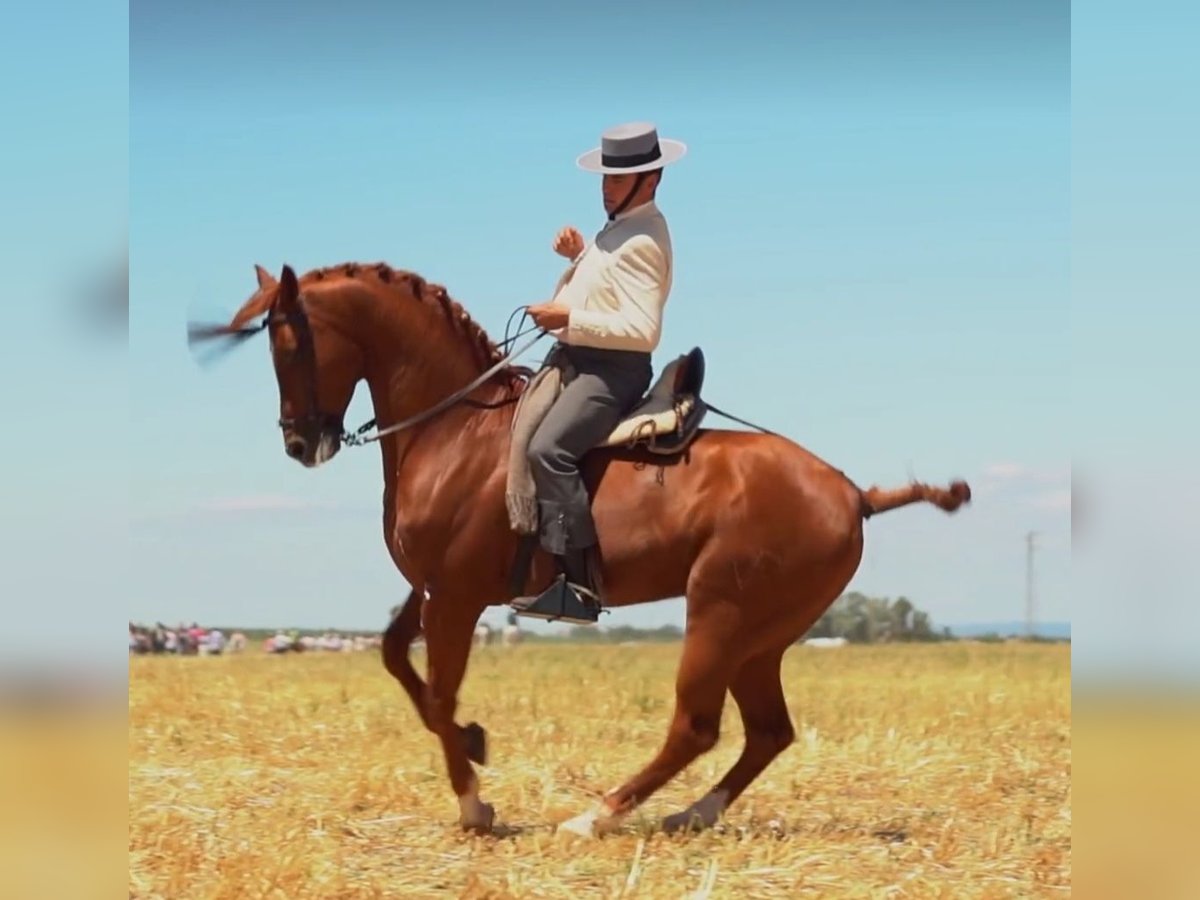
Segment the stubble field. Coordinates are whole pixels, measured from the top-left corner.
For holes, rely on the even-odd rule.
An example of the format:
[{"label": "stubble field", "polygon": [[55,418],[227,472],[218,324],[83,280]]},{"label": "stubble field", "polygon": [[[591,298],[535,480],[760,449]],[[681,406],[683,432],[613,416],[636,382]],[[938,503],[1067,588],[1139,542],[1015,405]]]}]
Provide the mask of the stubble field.
[{"label": "stubble field", "polygon": [[461,834],[439,747],[374,653],[131,659],[129,697],[129,892],[136,898],[485,897],[921,897],[976,898],[1069,896],[1071,880],[1071,749],[1069,648],[1061,645],[961,644],[791,649],[783,673],[797,740],[749,789],[717,828],[698,835],[665,835],[654,827],[661,816],[679,811],[708,791],[740,753],[742,727],[732,700],[726,706],[720,744],[649,801],[620,834],[586,842],[553,829],[639,769],[660,747],[671,711],[678,645],[577,646],[532,645],[476,649],[461,697],[459,721],[477,720],[489,731],[489,766],[479,768],[483,799],[497,805],[497,835],[482,837]]}]

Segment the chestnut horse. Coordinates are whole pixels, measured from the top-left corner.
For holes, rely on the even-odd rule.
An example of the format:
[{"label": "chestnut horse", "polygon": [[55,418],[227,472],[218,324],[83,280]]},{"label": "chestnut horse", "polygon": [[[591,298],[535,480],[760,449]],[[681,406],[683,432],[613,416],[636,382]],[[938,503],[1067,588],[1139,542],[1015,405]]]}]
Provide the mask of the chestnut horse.
[{"label": "chestnut horse", "polygon": [[[844,474],[788,439],[767,433],[702,429],[685,451],[671,457],[626,447],[594,449],[583,462],[600,540],[607,606],[618,607],[684,596],[687,616],[673,715],[661,749],[645,768],[562,828],[588,836],[609,830],[716,742],[727,691],[732,695],[744,722],[745,744],[739,759],[705,797],[662,823],[667,828],[710,825],[795,738],[780,680],[781,657],[845,588],[861,562],[866,517],[921,501],[951,512],[971,498],[964,481],[941,488],[915,482],[895,489],[860,489]],[[475,722],[462,727],[454,720],[476,623],[485,608],[508,601],[508,577],[519,539],[509,526],[504,498],[513,403],[527,381],[528,370],[504,364],[462,403],[379,439],[383,479],[383,530],[386,549],[413,590],[384,633],[383,663],[409,695],[423,724],[440,740],[463,828],[490,831],[495,811],[481,800],[473,763],[486,761],[486,734]],[[282,438],[287,455],[309,468],[329,462],[347,437],[342,420],[358,383],[366,380],[380,426],[399,422],[434,407],[503,360],[500,350],[444,289],[410,272],[351,263],[298,275],[285,265],[278,280],[257,266],[259,287],[220,333],[242,335],[267,328],[280,397]],[[428,678],[424,683],[409,660],[409,647],[424,631]],[[541,587],[554,576],[551,559],[538,549],[530,576]]]}]

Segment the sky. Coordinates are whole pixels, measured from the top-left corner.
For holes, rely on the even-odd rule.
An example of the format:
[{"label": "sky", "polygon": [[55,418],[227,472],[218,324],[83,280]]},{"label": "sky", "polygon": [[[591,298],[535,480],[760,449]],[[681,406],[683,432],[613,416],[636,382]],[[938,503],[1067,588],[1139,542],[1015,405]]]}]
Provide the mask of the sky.
[{"label": "sky", "polygon": [[[250,4],[129,3],[128,190],[130,285],[128,441],[109,451],[127,482],[131,620],[376,629],[408,591],[384,550],[377,449],[350,449],[316,472],[287,460],[276,425],[278,395],[265,340],[251,342],[213,368],[200,368],[184,346],[188,318],[226,319],[255,289],[253,266],[309,268],[351,260],[383,260],[443,284],[497,338],[514,306],[545,300],[562,268],[549,243],[565,223],[592,234],[604,223],[597,178],[574,166],[606,126],[648,119],[690,151],[665,177],[658,198],[672,231],[677,269],[656,366],[699,344],[708,358],[706,393],[713,403],[801,442],[863,485],[969,479],[975,502],[955,516],[916,506],[870,520],[864,561],[849,590],[910,599],[940,626],[1024,617],[1026,532],[1037,531],[1036,598],[1040,620],[1070,620],[1070,24],[1067,4],[1025,0],[990,5],[949,2],[761,5],[533,4],[473,15],[459,5],[295,4],[284,14]],[[681,601],[616,610],[604,624],[683,624]],[[360,387],[346,424],[370,418],[368,398]]]},{"label": "sky", "polygon": [[0,375],[5,411],[0,488],[0,590],[7,626],[0,630],[0,683],[8,666],[46,658],[72,663],[111,657],[97,637],[125,624],[123,610],[130,586],[127,549],[130,458],[123,431],[129,415],[129,362],[120,331],[105,330],[103,339],[78,317],[98,280],[109,278],[126,254],[129,193],[129,53],[127,4],[113,0],[98,0],[76,6],[73,1],[26,5],[10,13],[0,34],[0,110],[6,136],[0,146],[0,263],[4,270],[4,318],[0,333]]}]

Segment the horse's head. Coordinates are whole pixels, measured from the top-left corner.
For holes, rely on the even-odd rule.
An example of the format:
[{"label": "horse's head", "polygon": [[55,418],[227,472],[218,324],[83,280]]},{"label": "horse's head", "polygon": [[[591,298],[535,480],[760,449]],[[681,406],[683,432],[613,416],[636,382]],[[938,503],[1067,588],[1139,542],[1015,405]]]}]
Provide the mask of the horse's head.
[{"label": "horse's head", "polygon": [[280,395],[280,424],[286,454],[308,468],[315,467],[332,459],[339,450],[344,431],[343,418],[356,386],[365,374],[365,363],[359,346],[333,327],[319,293],[302,294],[296,273],[286,264],[278,281],[260,266],[256,266],[259,288],[235,316],[230,329],[243,328],[249,320],[265,315],[275,373]]},{"label": "horse's head", "polygon": [[[503,358],[500,350],[441,285],[431,284],[413,272],[395,270],[385,264],[348,264],[315,270],[301,278],[286,264],[278,279],[257,265],[258,288],[227,325],[211,326],[189,323],[189,344],[212,340],[227,348],[267,329],[280,396],[280,424],[287,454],[309,468],[333,459],[346,436],[343,421],[358,382],[370,378],[375,415],[406,427],[424,411],[435,414],[475,379],[482,377]],[[515,400],[526,373],[513,367],[503,368],[489,376]]]}]

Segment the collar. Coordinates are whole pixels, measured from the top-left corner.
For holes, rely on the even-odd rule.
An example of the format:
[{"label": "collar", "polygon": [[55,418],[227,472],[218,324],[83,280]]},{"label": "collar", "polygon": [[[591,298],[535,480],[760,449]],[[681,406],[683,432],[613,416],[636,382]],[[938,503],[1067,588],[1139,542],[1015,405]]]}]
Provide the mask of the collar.
[{"label": "collar", "polygon": [[606,220],[599,233],[603,233],[613,228],[618,224],[632,218],[640,218],[661,213],[656,205],[655,201],[652,200],[619,213],[613,220]]},{"label": "collar", "polygon": [[619,222],[629,218],[655,214],[659,212],[654,200],[650,200],[638,206],[627,209],[614,217],[613,222]]}]

